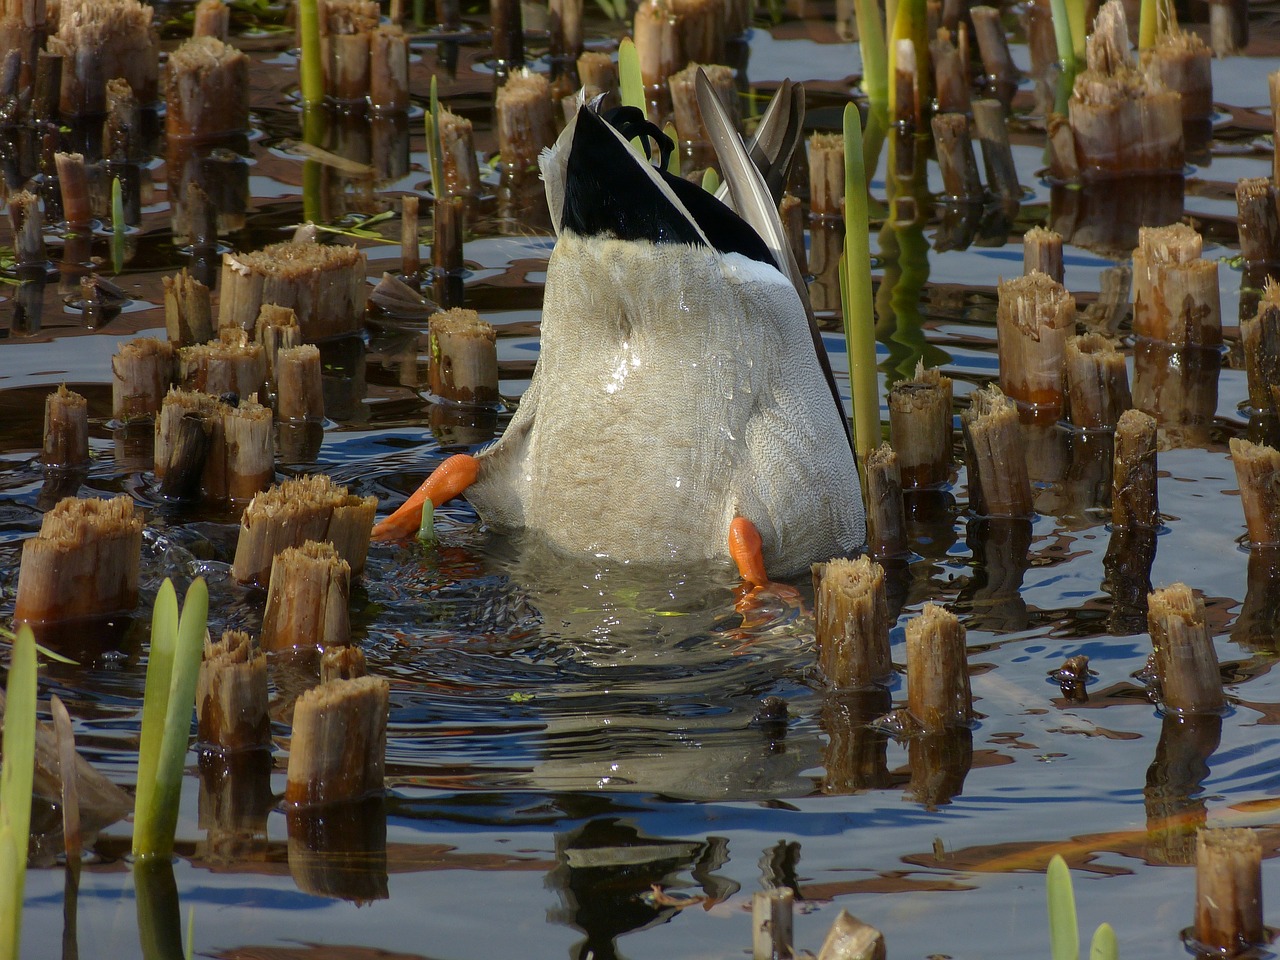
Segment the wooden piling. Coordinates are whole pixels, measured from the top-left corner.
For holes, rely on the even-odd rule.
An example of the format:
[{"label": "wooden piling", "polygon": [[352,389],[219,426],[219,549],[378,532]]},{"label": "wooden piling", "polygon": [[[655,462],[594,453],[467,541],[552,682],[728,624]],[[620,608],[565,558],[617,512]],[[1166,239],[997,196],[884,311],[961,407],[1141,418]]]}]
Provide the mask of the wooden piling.
[{"label": "wooden piling", "polygon": [[120,421],[150,416],[157,412],[176,372],[173,345],[153,338],[137,338],[120,345],[112,360],[113,388],[113,417]]},{"label": "wooden piling", "polygon": [[481,319],[474,310],[455,308],[434,314],[429,321],[429,359],[428,376],[431,392],[437,396],[454,401],[473,403],[495,402],[499,399],[496,336],[492,326]]},{"label": "wooden piling", "polygon": [[942,607],[931,603],[926,603],[920,614],[906,624],[906,642],[908,711],[926,734],[939,733],[951,728],[967,727],[972,718],[972,700],[968,673],[965,628],[955,616]]},{"label": "wooden piling", "polygon": [[1025,442],[1022,436],[1016,405],[1000,391],[998,386],[992,384],[972,392],[970,406],[961,415],[967,458],[971,509],[980,516],[1027,517],[1033,513],[1032,495],[1024,450]]},{"label": "wooden piling", "polygon": [[1167,227],[1140,227],[1138,246],[1133,253],[1134,334],[1180,347],[1217,347],[1222,341],[1220,300],[1217,261],[1201,258],[1202,238],[1192,227],[1178,222]]},{"label": "wooden piling", "polygon": [[1191,714],[1220,712],[1225,704],[1218,662],[1205,616],[1204,602],[1184,584],[1177,583],[1154,591],[1148,596],[1148,622],[1154,653],[1162,706],[1168,711]]},{"label": "wooden piling", "polygon": [[40,531],[23,543],[14,621],[38,624],[131,612],[137,604],[143,522],[130,498],[122,496],[110,500],[65,498],[43,515]]},{"label": "wooden piling", "polygon": [[1196,914],[1193,935],[1198,944],[1226,956],[1232,956],[1249,947],[1266,944],[1271,939],[1263,922],[1262,859],[1261,843],[1256,833],[1250,828],[1201,829],[1196,838]]},{"label": "wooden piling", "polygon": [[371,676],[352,680],[337,680],[311,689],[300,696],[295,705],[284,803],[290,806],[308,806],[355,800],[380,793],[383,789],[389,690],[387,681]]},{"label": "wooden piling", "polygon": [[535,169],[540,152],[555,140],[555,130],[549,82],[545,76],[524,70],[514,74],[498,91],[495,106],[498,146],[502,167],[514,174]]},{"label": "wooden piling", "polygon": [[216,643],[206,636],[203,657],[197,681],[195,700],[199,741],[204,748],[212,748],[224,754],[263,748],[270,745],[270,721],[268,713],[268,682],[266,658],[256,641],[246,632],[227,630]]},{"label": "wooden piling", "polygon": [[276,555],[272,564],[262,628],[262,645],[267,652],[298,647],[329,647],[347,645],[351,641],[349,608],[351,567],[337,552],[331,543],[308,540],[299,546],[286,548]]},{"label": "wooden piling", "polygon": [[884,569],[864,555],[856,560],[838,558],[814,565],[815,595],[815,626],[819,666],[830,685],[837,689],[855,689],[875,686],[888,680],[892,671],[889,635],[891,623],[886,597]]},{"label": "wooden piling", "polygon": [[898,456],[889,443],[882,443],[878,448],[868,453],[865,459],[864,475],[866,488],[868,549],[871,555],[882,558],[900,557],[908,553],[902,482]]},{"label": "wooden piling", "polygon": [[1250,546],[1267,546],[1280,544],[1280,452],[1272,447],[1233,436],[1229,441],[1229,447],[1236,474]]},{"label": "wooden piling", "polygon": [[356,497],[324,475],[315,474],[283,482],[254,497],[244,512],[231,575],[241,583],[268,584],[273,556],[287,547],[302,545],[306,540],[327,541],[333,544],[341,557],[349,563],[353,576],[358,576],[363,569],[377,504],[377,497]]},{"label": "wooden piling", "polygon": [[925,369],[920,361],[913,379],[900,381],[889,390],[888,401],[891,443],[898,456],[903,488],[911,490],[940,486],[950,480],[953,462],[952,381],[936,368]]},{"label": "wooden piling", "polygon": [[809,194],[811,215],[820,218],[840,219],[843,214],[844,186],[844,142],[840,135],[833,133],[816,132],[809,138]]},{"label": "wooden piling", "polygon": [[1061,285],[1043,273],[1033,272],[1024,276],[1000,282],[998,286],[997,332],[1001,390],[1011,398],[1034,408],[1061,409],[1064,400],[1063,385],[1064,350],[1067,337],[1075,332],[1075,300]]},{"label": "wooden piling", "polygon": [[250,93],[248,55],[214,36],[196,36],[184,43],[170,54],[165,75],[166,134],[170,141],[180,140],[202,142],[218,140],[246,131],[249,125]]},{"label": "wooden piling", "polygon": [[942,178],[944,196],[952,200],[971,202],[981,201],[984,195],[971,140],[968,117],[960,113],[940,114],[933,116],[931,123],[938,162]]},{"label": "wooden piling", "polygon": [[264,390],[267,379],[267,366],[263,345],[250,341],[244,330],[234,327],[220,329],[218,340],[180,348],[178,352],[179,380],[188,389],[198,390],[217,396],[233,393],[240,399],[258,399],[260,391]]},{"label": "wooden piling", "polygon": [[1125,360],[1116,342],[1096,332],[1067,338],[1064,351],[1067,401],[1070,422],[1078,429],[1087,430],[1114,428],[1123,412],[1130,409],[1132,405]]},{"label": "wooden piling", "polygon": [[277,357],[277,414],[280,421],[323,420],[324,410],[320,351],[315,345],[305,344],[281,350]]},{"label": "wooden piling", "polygon": [[227,253],[223,256],[218,328],[235,325],[246,331],[252,331],[263,303],[291,307],[296,313],[303,339],[310,342],[357,333],[363,328],[367,289],[365,279],[367,258],[365,253],[352,246],[289,241],[246,253]]},{"label": "wooden piling", "polygon": [[1063,284],[1063,237],[1055,231],[1038,225],[1025,232],[1023,239],[1024,253],[1023,259],[1024,275],[1039,271],[1059,284]]},{"label": "wooden piling", "polygon": [[41,461],[45,468],[60,469],[71,469],[85,466],[89,461],[87,401],[83,396],[67,389],[66,384],[62,385],[46,397],[44,415],[43,439]]},{"label": "wooden piling", "polygon": [[775,887],[754,893],[752,904],[753,931],[752,944],[753,960],[788,960],[794,956],[793,941],[793,924],[794,892],[788,887]]},{"label": "wooden piling", "polygon": [[1155,528],[1159,526],[1159,520],[1156,473],[1157,427],[1155,419],[1139,410],[1128,410],[1120,416],[1116,427],[1112,496],[1112,522],[1115,527]]},{"label": "wooden piling", "polygon": [[209,288],[197,279],[184,267],[177,275],[163,277],[164,288],[165,322],[168,339],[176,348],[209,342],[214,336],[211,301]]}]

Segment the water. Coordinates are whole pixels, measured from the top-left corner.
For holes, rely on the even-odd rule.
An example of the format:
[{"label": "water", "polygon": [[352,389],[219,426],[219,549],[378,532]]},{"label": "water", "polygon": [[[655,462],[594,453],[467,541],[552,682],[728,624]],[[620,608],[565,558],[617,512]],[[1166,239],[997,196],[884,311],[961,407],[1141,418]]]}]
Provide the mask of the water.
[{"label": "water", "polygon": [[[224,957],[559,957],[736,957],[748,948],[750,894],[766,885],[797,890],[796,944],[814,951],[840,908],[883,929],[894,957],[1023,957],[1047,952],[1042,868],[1058,852],[1072,865],[1083,927],[1113,922],[1125,957],[1176,956],[1194,907],[1187,831],[1198,822],[1258,827],[1267,857],[1280,839],[1276,686],[1272,676],[1280,577],[1240,547],[1244,527],[1226,440],[1249,431],[1244,374],[1232,353],[1210,386],[1200,424],[1170,432],[1159,462],[1162,515],[1150,582],[1184,581],[1203,594],[1232,706],[1221,720],[1164,719],[1134,677],[1150,652],[1142,614],[1105,558],[1111,534],[1093,484],[1096,447],[1051,425],[1033,436],[1038,516],[1030,523],[970,519],[963,468],[948,491],[914,502],[910,562],[889,566],[894,662],[903,665],[903,624],[928,601],[944,603],[966,623],[977,721],[971,734],[932,744],[894,742],[864,724],[889,698],[832,698],[816,671],[809,615],[776,602],[739,614],[728,566],[665,570],[555,559],[534,543],[488,535],[464,502],[438,510],[439,548],[375,545],[352,598],[352,633],[391,690],[386,799],[320,824],[280,808],[289,730],[278,718],[271,766],[240,763],[229,773],[191,753],[184,783],[172,895],[160,912],[178,932],[191,920],[196,954]],[[134,299],[118,317],[88,328],[53,279],[41,292],[40,330],[23,336],[13,288],[0,288],[8,336],[0,347],[0,616],[12,612],[20,546],[58,494],[37,463],[43,394],[63,380],[90,399],[93,465],[77,487],[81,496],[127,492],[150,511],[142,611],[164,577],[210,579],[213,627],[259,628],[263,597],[229,580],[235,518],[160,504],[145,428],[125,431],[110,422],[110,357],[121,339],[163,332],[161,275],[193,262],[171,243],[163,167],[152,166],[156,187],[118,284]],[[1042,179],[1028,82],[1016,100],[1015,155],[1026,196],[1013,217],[987,216],[967,249],[935,250],[942,207],[920,229],[874,230],[882,371],[894,379],[923,356],[955,379],[958,398],[995,375],[994,284],[1021,271],[1020,232],[1039,222],[1076,235],[1065,251],[1067,285],[1083,303],[1098,289],[1128,196],[1052,186]],[[359,492],[399,498],[447,453],[472,448],[500,430],[510,412],[480,418],[434,404],[424,394],[425,344],[417,326],[380,319],[362,340],[325,346],[327,424],[315,459],[281,472],[324,470]],[[1250,57],[1215,62],[1215,136],[1172,201],[1206,231],[1206,256],[1218,258],[1229,340],[1240,300],[1231,193],[1236,178],[1270,172],[1265,73],[1278,67],[1268,12],[1257,12]],[[533,369],[548,237],[493,195],[479,202],[467,247],[466,300],[498,327],[503,396],[516,400]],[[80,664],[43,667],[41,697],[57,692],[70,706],[81,751],[114,781],[132,789],[146,649],[144,616],[64,645]],[[285,238],[302,215],[297,117],[283,96],[294,80],[289,55],[255,53],[255,134],[249,145],[252,212],[234,244],[246,248]],[[830,125],[859,60],[821,20],[788,15],[778,29],[754,31],[745,73],[766,91],[784,76],[814,81],[812,121]],[[135,882],[128,867],[129,823],[112,823],[89,847],[77,903],[82,955],[140,956]],[[392,139],[377,188],[338,178],[329,213],[387,209],[399,192],[429,185],[417,118]],[[24,955],[55,956],[63,936],[64,873],[46,853],[28,875]],[[455,77],[441,76],[441,98],[474,119],[488,148],[491,74],[464,45]],[[1084,703],[1067,698],[1048,673],[1083,652],[1096,673]],[[412,86],[422,92],[439,51],[417,43]],[[368,244],[371,276],[399,266],[396,246]],[[764,696],[787,701],[786,725],[756,720]],[[837,230],[815,227],[810,258],[839,242]],[[824,335],[847,394],[842,336]],[[300,671],[275,664],[276,692],[294,690]],[[653,895],[652,886],[702,899],[680,909]],[[829,283],[815,281],[819,316],[833,318]],[[1269,892],[1280,878],[1270,858],[1263,866]],[[596,17],[587,36],[617,35]],[[884,155],[872,191],[885,198]],[[921,190],[941,188],[933,163]],[[105,238],[91,252],[110,266]]]}]

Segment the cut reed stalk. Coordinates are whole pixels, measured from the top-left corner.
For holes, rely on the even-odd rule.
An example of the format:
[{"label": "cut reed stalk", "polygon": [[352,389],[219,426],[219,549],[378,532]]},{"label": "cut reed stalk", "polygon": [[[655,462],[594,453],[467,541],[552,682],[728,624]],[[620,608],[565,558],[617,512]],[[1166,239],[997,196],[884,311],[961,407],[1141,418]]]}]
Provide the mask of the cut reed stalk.
[{"label": "cut reed stalk", "polygon": [[432,185],[436,198],[459,196],[476,196],[480,191],[480,181],[477,156],[473,141],[473,130],[471,121],[455,114],[442,107],[439,111],[438,131],[441,143],[443,184],[439,187]]},{"label": "cut reed stalk", "polygon": [[978,515],[1001,517],[1027,517],[1033,513],[1033,502],[1024,449],[1025,442],[1022,434],[1016,405],[994,383],[972,392],[970,404],[961,417],[967,457],[970,494],[970,508]]},{"label": "cut reed stalk", "polygon": [[950,33],[945,27],[938,31],[938,38],[930,42],[930,51],[935,73],[935,83],[938,113],[969,114],[972,103],[970,94],[967,63],[963,61]]},{"label": "cut reed stalk", "polygon": [[938,113],[931,120],[937,158],[943,182],[943,194],[949,199],[966,202],[981,202],[984,194],[973,149],[968,118],[960,113]]},{"label": "cut reed stalk", "polygon": [[525,63],[524,46],[524,30],[520,0],[491,0],[490,6],[491,20],[492,53],[500,72],[507,72],[520,67]]},{"label": "cut reed stalk", "polygon": [[272,565],[262,629],[262,646],[268,651],[315,646],[323,649],[351,643],[349,606],[351,567],[329,542],[306,541],[301,546],[286,548],[276,555]]},{"label": "cut reed stalk", "polygon": [[524,70],[512,75],[505,85],[499,89],[495,105],[498,146],[503,168],[514,173],[520,173],[533,169],[542,150],[550,146],[556,137],[549,83],[545,76]]},{"label": "cut reed stalk", "polygon": [[1234,436],[1229,442],[1230,455],[1235,468],[1250,545],[1255,546],[1267,546],[1280,544],[1280,452],[1272,447]]},{"label": "cut reed stalk", "polygon": [[400,26],[393,24],[380,24],[370,35],[370,72],[368,94],[370,107],[377,113],[404,113],[411,106],[409,80],[409,37]]},{"label": "cut reed stalk", "polygon": [[326,647],[322,652],[320,663],[320,683],[324,684],[337,680],[351,680],[367,675],[366,656],[358,646],[350,645]]},{"label": "cut reed stalk", "polygon": [[1139,243],[1133,254],[1134,331],[1137,335],[1179,347],[1216,347],[1222,343],[1220,298],[1217,261],[1201,258],[1202,238],[1191,226],[1178,223],[1164,227],[1142,227],[1139,231]]},{"label": "cut reed stalk", "polygon": [[165,324],[169,342],[178,347],[206,343],[214,338],[211,301],[209,288],[197,279],[184,267],[177,275],[164,277]]},{"label": "cut reed stalk", "polygon": [[551,56],[557,63],[572,65],[583,51],[583,0],[549,0],[548,5],[549,21],[549,32],[551,40]]},{"label": "cut reed stalk", "polygon": [[324,408],[320,351],[315,345],[307,344],[280,350],[276,368],[277,414],[281,421],[318,420],[324,417]]},{"label": "cut reed stalk", "polygon": [[211,37],[226,42],[230,25],[230,7],[222,0],[199,0],[194,9],[193,37]]},{"label": "cut reed stalk", "polygon": [[[987,187],[998,197],[1011,201],[1020,201],[1023,196],[1023,189],[1018,182],[1018,169],[1014,164],[1014,152],[1009,145],[1009,124],[1006,119],[1005,105],[997,100],[973,100],[973,121],[978,133],[978,142],[982,144],[982,164],[987,173]],[[1062,281],[1061,276],[1055,276],[1056,280]]]},{"label": "cut reed stalk", "polygon": [[776,887],[754,893],[752,904],[753,926],[752,948],[753,960],[785,960],[794,956],[793,941],[793,925],[794,891],[788,887]]},{"label": "cut reed stalk", "polygon": [[1256,316],[1241,322],[1241,338],[1245,359],[1250,405],[1258,412],[1280,413],[1280,284],[1267,277],[1260,297]]},{"label": "cut reed stalk", "polygon": [[883,443],[866,456],[864,471],[867,507],[868,551],[874,556],[884,558],[900,557],[908,552],[902,483],[898,456],[889,444]]},{"label": "cut reed stalk", "polygon": [[166,134],[169,139],[207,142],[224,138],[247,130],[249,125],[249,58],[245,53],[212,36],[199,36],[187,41],[170,54],[165,77],[166,117]]},{"label": "cut reed stalk", "polygon": [[819,665],[830,686],[840,690],[873,687],[885,682],[891,674],[889,630],[891,623],[886,597],[884,569],[864,556],[854,560],[838,558],[812,566],[815,583],[815,626]]},{"label": "cut reed stalk", "polygon": [[1262,859],[1261,843],[1256,833],[1248,828],[1201,829],[1196,838],[1196,913],[1194,936],[1197,944],[1223,955],[1235,955],[1245,947],[1265,944],[1270,938],[1263,922]]},{"label": "cut reed stalk", "polygon": [[1024,276],[1001,282],[998,286],[997,331],[1001,390],[1011,398],[1034,408],[1061,409],[1064,400],[1063,385],[1065,339],[1075,331],[1075,301],[1061,284],[1043,273],[1033,272]]},{"label": "cut reed stalk", "polygon": [[931,603],[926,603],[920,614],[906,624],[906,640],[908,711],[926,735],[940,733],[950,728],[967,727],[972,718],[971,692],[968,673],[965,628],[955,616],[942,607]]},{"label": "cut reed stalk", "polygon": [[693,146],[698,157],[698,147],[705,151],[709,146],[710,138],[702,119],[696,96],[696,79],[699,69],[705,73],[716,95],[736,129],[741,129],[741,124],[735,75],[731,68],[722,65],[690,63],[669,78],[669,86],[674,112],[674,122],[680,142]]},{"label": "cut reed stalk", "polygon": [[789,193],[785,193],[779,202],[779,215],[789,247],[801,274],[806,274],[808,270],[808,261],[805,241],[803,204],[799,198]]},{"label": "cut reed stalk", "polygon": [[363,569],[377,504],[376,497],[357,497],[325,476],[317,474],[286,481],[256,496],[244,512],[232,570],[233,577],[243,583],[267,584],[274,555],[287,547],[302,545],[306,540],[331,541],[341,557],[349,563],[353,576],[358,576]]},{"label": "cut reed stalk", "polygon": [[1160,525],[1156,477],[1157,424],[1154,418],[1137,410],[1127,410],[1120,416],[1116,428],[1112,496],[1112,523],[1115,528],[1127,527],[1155,528]]},{"label": "cut reed stalk", "polygon": [[1187,714],[1220,712],[1225,704],[1220,673],[1211,635],[1205,620],[1204,602],[1184,584],[1177,583],[1155,591],[1148,597],[1148,619],[1162,704],[1166,710]]},{"label": "cut reed stalk", "polygon": [[456,308],[435,314],[429,319],[429,361],[428,374],[430,389],[437,396],[460,402],[494,402],[499,399],[496,335],[491,324],[480,319],[476,311]]},{"label": "cut reed stalk", "polygon": [[952,471],[952,381],[935,368],[925,369],[921,361],[913,379],[900,381],[890,390],[888,398],[891,443],[898,455],[903,489],[919,489],[939,486],[948,482]]},{"label": "cut reed stalk", "polygon": [[[1280,69],[1268,74],[1268,85],[1273,131],[1273,142],[1280,142]],[[1273,151],[1273,173],[1271,179],[1273,183],[1280,184],[1280,151]]]},{"label": "cut reed stalk", "polygon": [[633,37],[643,83],[647,90],[665,85],[667,78],[683,67],[687,61],[681,53],[678,20],[667,0],[643,0],[636,9],[633,24]]},{"label": "cut reed stalk", "polygon": [[35,120],[41,122],[51,122],[56,120],[59,107],[63,59],[61,55],[47,50],[42,50],[38,53],[35,71],[35,80],[32,104],[32,115]]},{"label": "cut reed stalk", "polygon": [[179,379],[186,388],[200,391],[217,396],[233,393],[239,398],[257,399],[267,381],[267,366],[263,345],[251,341],[243,330],[229,326],[220,331],[218,340],[180,348],[178,352]]},{"label": "cut reed stalk", "polygon": [[1280,264],[1280,218],[1274,181],[1265,177],[1240,179],[1236,184],[1236,195],[1239,227],[1238,231],[1240,252],[1249,265],[1265,265]]},{"label": "cut reed stalk", "polygon": [[37,195],[27,190],[21,190],[9,197],[9,217],[14,241],[15,259],[18,266],[28,266],[42,264],[46,262],[46,251],[43,233],[43,220]]},{"label": "cut reed stalk", "polygon": [[152,338],[138,338],[120,345],[116,354],[112,358],[113,388],[113,416],[120,421],[153,415],[158,409],[176,373],[173,344]]},{"label": "cut reed stalk", "polygon": [[894,72],[891,105],[891,115],[894,123],[901,127],[908,128],[913,130],[918,128],[921,120],[920,89],[920,81],[915,44],[910,38],[902,38],[894,41]]},{"label": "cut reed stalk", "polygon": [[809,138],[809,194],[811,215],[820,218],[838,219],[842,216],[845,186],[845,153],[843,136],[832,133],[816,132]]},{"label": "cut reed stalk", "polygon": [[603,94],[602,109],[607,110],[620,105],[618,68],[611,57],[599,51],[585,51],[577,58],[577,69],[585,99],[590,102]]},{"label": "cut reed stalk", "polygon": [[975,36],[985,75],[998,83],[1007,83],[1016,79],[1017,71],[1010,53],[1007,37],[1000,20],[1000,10],[989,6],[974,6],[969,9],[974,27]]},{"label": "cut reed stalk", "polygon": [[291,241],[268,246],[258,251],[224,254],[221,275],[221,295],[219,307],[219,328],[235,325],[247,331],[252,329],[264,303],[294,308],[305,341],[315,341],[356,333],[362,330],[367,293],[365,280],[367,256],[355,247]]},{"label": "cut reed stalk", "polygon": [[80,231],[90,227],[94,219],[84,156],[79,153],[65,153],[59,152],[54,155],[62,203],[63,217],[69,228]]},{"label": "cut reed stalk", "polygon": [[275,304],[263,303],[254,324],[254,339],[262,345],[269,380],[273,385],[276,381],[277,359],[281,350],[298,346],[302,341],[301,330],[297,322],[297,316],[293,309]]},{"label": "cut reed stalk", "polygon": [[185,410],[170,401],[175,394],[172,390],[157,420],[156,459],[156,474],[160,481],[160,496],[166,500],[197,500],[213,438],[213,422],[196,411]]},{"label": "cut reed stalk", "polygon": [[463,198],[455,196],[435,200],[433,207],[433,231],[432,254],[433,271],[440,276],[459,276],[464,267],[465,205]]},{"label": "cut reed stalk", "polygon": [[826,936],[818,954],[818,960],[886,960],[886,947],[883,934],[875,928],[852,916],[842,909],[836,918]]},{"label": "cut reed stalk", "polygon": [[362,677],[354,680],[338,680],[313,688],[300,696],[295,705],[284,803],[293,807],[327,804],[356,800],[381,793],[383,789],[389,685],[384,679]]},{"label": "cut reed stalk", "polygon": [[14,621],[37,624],[132,612],[137,603],[143,521],[128,496],[110,500],[65,498],[44,515],[38,535],[23,542]]},{"label": "cut reed stalk", "polygon": [[57,33],[48,38],[48,50],[63,57],[60,90],[60,111],[64,117],[99,117],[106,112],[106,83],[113,78],[124,78],[141,102],[151,104],[158,99],[159,40],[152,23],[152,9],[134,0],[97,0],[65,9],[59,18]]},{"label": "cut reed stalk", "polygon": [[46,468],[61,469],[71,469],[81,467],[89,462],[88,424],[88,406],[84,397],[67,389],[66,384],[62,385],[46,397],[45,406],[41,462]]},{"label": "cut reed stalk", "polygon": [[1064,355],[1067,402],[1070,422],[1079,430],[1114,429],[1123,411],[1131,409],[1132,403],[1124,357],[1117,348],[1116,342],[1096,332],[1067,338]]},{"label": "cut reed stalk", "polygon": [[213,643],[206,635],[195,695],[199,742],[206,748],[213,748],[224,754],[269,747],[270,741],[270,720],[268,712],[268,682],[266,658],[255,639],[243,631],[224,631],[220,640]]},{"label": "cut reed stalk", "polygon": [[1059,284],[1063,284],[1063,237],[1055,231],[1039,226],[1035,226],[1026,232],[1023,238],[1024,254],[1023,259],[1024,275],[1038,272],[1047,276]]},{"label": "cut reed stalk", "polygon": [[419,232],[419,198],[415,195],[406,195],[402,197],[401,212],[401,275],[410,278],[416,277],[421,268]]},{"label": "cut reed stalk", "polygon": [[1213,115],[1213,97],[1211,71],[1212,50],[1195,34],[1175,28],[1160,35],[1154,47],[1141,51],[1141,65],[1153,87],[1179,92],[1182,118],[1184,122],[1210,119]]}]

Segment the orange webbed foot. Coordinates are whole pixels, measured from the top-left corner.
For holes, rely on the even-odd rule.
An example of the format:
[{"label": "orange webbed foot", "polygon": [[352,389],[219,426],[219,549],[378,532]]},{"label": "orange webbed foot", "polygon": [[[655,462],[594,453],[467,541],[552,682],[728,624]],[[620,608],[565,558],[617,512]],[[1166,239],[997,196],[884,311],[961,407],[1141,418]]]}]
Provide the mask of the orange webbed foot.
[{"label": "orange webbed foot", "polygon": [[377,524],[372,531],[373,539],[382,540],[404,538],[416,534],[420,527],[423,509],[428,499],[435,508],[458,496],[477,479],[479,462],[475,457],[465,454],[456,454],[442,462],[401,507]]},{"label": "orange webbed foot", "polygon": [[740,613],[756,606],[761,596],[774,596],[788,603],[798,603],[800,594],[798,590],[790,585],[774,582],[768,578],[764,563],[762,541],[754,523],[743,517],[736,517],[731,523],[729,534],[729,552],[737,567],[745,588],[736,605]]}]

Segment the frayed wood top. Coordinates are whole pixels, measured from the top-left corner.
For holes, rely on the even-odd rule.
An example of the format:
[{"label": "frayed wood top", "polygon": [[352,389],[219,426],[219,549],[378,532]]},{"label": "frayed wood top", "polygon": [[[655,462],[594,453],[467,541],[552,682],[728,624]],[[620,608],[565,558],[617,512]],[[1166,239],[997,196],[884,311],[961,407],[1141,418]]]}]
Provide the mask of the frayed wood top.
[{"label": "frayed wood top", "polygon": [[340,569],[344,567],[349,571],[349,564],[340,555],[332,543],[328,541],[320,541],[308,540],[299,546],[286,548],[277,555],[276,562],[285,565],[295,563],[301,560],[332,562]]},{"label": "frayed wood top", "polygon": [[321,29],[323,34],[348,34],[365,33],[374,29],[378,24],[380,12],[377,0],[319,0]]},{"label": "frayed wood top", "polygon": [[121,496],[107,500],[95,498],[65,498],[44,515],[40,529],[36,536],[38,540],[57,541],[60,549],[74,549],[88,540],[141,535],[143,524],[142,516],[136,512],[132,498]]},{"label": "frayed wood top", "polygon": [[169,55],[168,68],[171,76],[176,72],[193,74],[198,76],[230,68],[242,62],[248,65],[248,57],[244,52],[215,37],[208,36],[190,38]]},{"label": "frayed wood top", "polygon": [[142,359],[158,357],[164,360],[171,360],[174,356],[174,345],[168,341],[150,337],[142,337],[118,344],[116,356],[121,358]]},{"label": "frayed wood top", "polygon": [[550,83],[544,75],[522,70],[513,74],[504,86],[499,88],[496,99],[496,106],[499,111],[521,105],[532,105],[550,101]]},{"label": "frayed wood top", "polygon": [[999,282],[997,314],[1004,319],[1012,321],[1021,332],[1036,336],[1043,326],[1059,330],[1075,323],[1075,300],[1061,284],[1037,269],[1027,274]]},{"label": "frayed wood top", "polygon": [[225,630],[220,640],[214,641],[206,633],[203,656],[203,661],[233,664],[248,662],[262,656],[258,641],[250,634],[244,631]]},{"label": "frayed wood top", "polygon": [[1200,257],[1202,252],[1203,240],[1200,234],[1190,226],[1182,223],[1158,227],[1139,227],[1138,246],[1134,253],[1135,260],[1141,257],[1157,263],[1187,263]]},{"label": "frayed wood top", "polygon": [[1153,622],[1173,618],[1186,622],[1201,622],[1204,617],[1204,604],[1185,583],[1178,582],[1151,592],[1148,596],[1149,619]]},{"label": "frayed wood top", "polygon": [[362,272],[367,258],[364,252],[352,246],[323,244],[312,242],[285,241],[254,251],[226,254],[224,262],[243,275],[258,274],[289,279],[300,279],[311,273],[348,270],[358,267]]},{"label": "frayed wood top", "polygon": [[481,319],[476,311],[464,308],[452,308],[430,316],[428,327],[431,336],[443,336],[481,339],[492,343],[496,343],[496,334],[491,324]]},{"label": "frayed wood top", "polygon": [[51,396],[57,400],[61,405],[67,408],[78,409],[87,407],[87,402],[86,398],[79,394],[68,389],[65,383],[61,383]]}]

